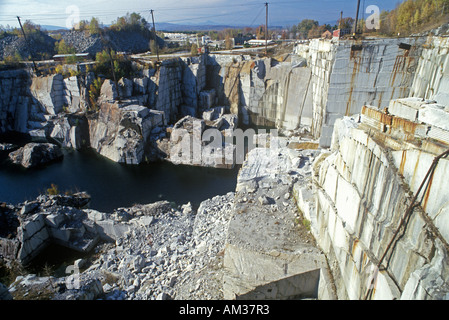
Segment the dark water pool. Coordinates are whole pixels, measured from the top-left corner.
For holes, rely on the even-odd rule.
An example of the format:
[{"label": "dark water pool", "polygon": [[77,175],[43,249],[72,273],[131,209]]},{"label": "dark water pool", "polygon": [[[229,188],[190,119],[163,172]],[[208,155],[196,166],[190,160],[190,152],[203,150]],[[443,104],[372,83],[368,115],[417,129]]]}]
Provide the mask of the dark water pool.
[{"label": "dark water pool", "polygon": [[45,193],[51,184],[55,184],[60,192],[71,191],[85,191],[92,196],[90,208],[105,212],[109,212],[118,207],[126,207],[137,203],[142,204],[163,200],[174,202],[179,205],[190,201],[194,206],[198,206],[203,200],[235,190],[238,168],[232,170],[182,166],[177,166],[167,162],[154,163],[138,165],[125,165],[116,163],[99,155],[91,150],[80,151],[70,150],[64,150],[64,160],[39,168],[26,170],[8,163],[6,152],[0,152],[0,201],[14,204],[33,199],[41,193]]}]

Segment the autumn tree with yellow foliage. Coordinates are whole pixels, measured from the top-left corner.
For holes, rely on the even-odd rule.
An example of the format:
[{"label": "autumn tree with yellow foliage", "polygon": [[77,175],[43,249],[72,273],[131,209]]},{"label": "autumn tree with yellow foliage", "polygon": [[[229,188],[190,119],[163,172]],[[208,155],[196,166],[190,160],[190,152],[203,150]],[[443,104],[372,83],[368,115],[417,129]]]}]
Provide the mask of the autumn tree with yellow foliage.
[{"label": "autumn tree with yellow foliage", "polygon": [[419,32],[436,26],[448,21],[449,5],[449,0],[407,0],[399,4],[393,11],[383,11],[380,16],[381,24],[380,32],[384,34],[392,35],[394,34],[405,35]]}]

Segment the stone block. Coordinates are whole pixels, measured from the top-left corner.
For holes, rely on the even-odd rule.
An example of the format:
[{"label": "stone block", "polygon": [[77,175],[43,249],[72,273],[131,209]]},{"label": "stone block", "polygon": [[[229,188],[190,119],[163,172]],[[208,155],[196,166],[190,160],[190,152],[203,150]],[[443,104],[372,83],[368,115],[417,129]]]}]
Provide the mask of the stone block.
[{"label": "stone block", "polygon": [[408,99],[403,99],[391,100],[388,108],[388,112],[393,115],[399,117],[406,119],[413,122],[417,120],[419,111],[423,103],[421,99],[413,98],[406,98]]},{"label": "stone block", "polygon": [[47,244],[50,239],[50,236],[46,228],[44,228],[40,231],[35,233],[33,237],[29,238],[23,242],[18,255],[19,259],[25,264],[33,258],[38,255],[38,254]]},{"label": "stone block", "polygon": [[103,220],[97,222],[97,231],[100,236],[103,240],[111,240],[111,239],[115,240],[123,236],[127,231],[131,230],[131,226],[123,223],[119,224],[112,220]]},{"label": "stone block", "polygon": [[322,126],[321,130],[321,134],[319,142],[319,146],[322,148],[327,148],[331,146],[332,141],[333,129],[333,125],[331,126]]},{"label": "stone block", "polygon": [[107,214],[102,212],[100,212],[96,210],[90,209],[85,209],[87,210],[83,210],[87,213],[89,219],[95,223],[95,222],[107,219]]},{"label": "stone block", "polygon": [[93,234],[96,234],[97,230],[95,224],[95,222],[90,220],[86,220],[82,222],[83,224],[84,229],[85,227],[86,232]]},{"label": "stone block", "polygon": [[65,214],[61,213],[53,213],[51,214],[46,216],[45,218],[45,222],[47,226],[54,228],[59,228],[60,225],[64,222],[66,218]]},{"label": "stone block", "polygon": [[439,128],[443,130],[449,131],[449,112],[445,110],[445,106],[436,104],[425,104],[420,110],[417,119],[419,121]]},{"label": "stone block", "polygon": [[45,223],[43,215],[39,214],[36,214],[29,220],[22,224],[22,241],[25,241],[29,239],[39,232],[43,229],[45,228]]}]

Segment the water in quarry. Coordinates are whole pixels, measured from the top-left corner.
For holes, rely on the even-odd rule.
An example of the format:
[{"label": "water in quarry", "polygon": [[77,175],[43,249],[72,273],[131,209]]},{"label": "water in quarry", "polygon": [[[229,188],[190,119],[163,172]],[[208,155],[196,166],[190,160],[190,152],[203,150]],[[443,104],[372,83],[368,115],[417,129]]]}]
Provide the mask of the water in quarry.
[{"label": "water in quarry", "polygon": [[174,202],[179,205],[191,202],[195,208],[203,201],[214,196],[224,194],[235,190],[237,179],[238,167],[231,169],[221,169],[176,165],[166,162],[159,162],[136,165],[127,165],[116,163],[99,155],[91,150],[75,151],[77,150],[63,150],[64,158],[60,161],[52,163],[42,167],[27,170],[9,163],[7,153],[0,151],[0,202],[15,204],[28,200],[32,200],[55,184],[60,192],[70,192],[85,191],[92,196],[90,208],[105,212],[111,212],[114,208],[131,206],[135,204],[145,204],[163,200]]}]

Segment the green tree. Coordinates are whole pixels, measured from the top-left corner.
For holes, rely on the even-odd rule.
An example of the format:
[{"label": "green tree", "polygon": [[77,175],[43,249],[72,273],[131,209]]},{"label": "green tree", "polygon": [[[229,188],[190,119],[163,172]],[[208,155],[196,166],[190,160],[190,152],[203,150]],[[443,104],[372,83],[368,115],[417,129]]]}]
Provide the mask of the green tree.
[{"label": "green tree", "polygon": [[90,86],[89,91],[89,106],[90,110],[95,112],[98,111],[98,105],[97,101],[99,96],[100,96],[101,91],[101,87],[103,83],[103,81],[101,78],[97,77]]},{"label": "green tree", "polygon": [[116,31],[130,31],[143,33],[150,37],[151,31],[147,27],[147,21],[138,13],[134,12],[130,14],[128,13],[124,16],[117,18],[116,22],[111,25],[109,29]]},{"label": "green tree", "polygon": [[352,17],[347,17],[340,19],[337,21],[337,25],[342,29],[352,29],[355,21]]},{"label": "green tree", "polygon": [[309,31],[315,26],[316,28],[319,24],[318,21],[317,21],[310,19],[304,19],[298,24],[297,28],[301,38],[305,39],[308,37]]},{"label": "green tree", "polygon": [[89,29],[89,21],[85,20],[81,20],[78,24],[76,28],[77,30],[84,31]]},{"label": "green tree", "polygon": [[100,29],[100,24],[98,19],[94,17],[93,16],[89,24],[89,31],[91,35],[97,34],[100,33],[101,27]]},{"label": "green tree", "polygon": [[64,39],[59,40],[61,41],[55,43],[55,51],[59,54],[74,54],[76,53],[76,49],[72,46],[67,44],[66,43]]},{"label": "green tree", "polygon": [[113,77],[111,66],[111,56],[113,63],[113,69],[116,75],[118,81],[122,77],[126,77],[130,75],[132,71],[131,62],[121,55],[116,54],[115,50],[111,50],[110,54],[105,50],[101,51],[103,52],[98,52],[96,56],[96,62],[94,70],[97,74],[104,74],[107,78],[112,79]]}]

